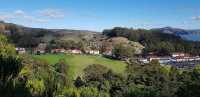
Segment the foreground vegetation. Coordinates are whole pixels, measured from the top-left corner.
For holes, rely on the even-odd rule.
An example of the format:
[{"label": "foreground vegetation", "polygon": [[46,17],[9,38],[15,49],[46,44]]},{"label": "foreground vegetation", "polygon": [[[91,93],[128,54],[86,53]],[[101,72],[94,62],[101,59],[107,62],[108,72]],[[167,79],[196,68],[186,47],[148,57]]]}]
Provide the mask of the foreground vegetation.
[{"label": "foreground vegetation", "polygon": [[65,54],[55,55],[51,54],[47,55],[38,55],[32,56],[37,59],[41,59],[48,62],[48,63],[53,65],[54,64],[58,63],[60,61],[58,60],[64,59],[67,65],[68,63],[70,70],[69,69],[70,77],[71,75],[74,79],[75,78],[79,76],[82,76],[84,72],[83,71],[86,67],[92,64],[101,64],[106,67],[110,69],[116,73],[124,73],[124,71],[127,65],[125,62],[114,60],[102,57],[102,56],[83,55],[77,55],[69,54],[63,55]]}]

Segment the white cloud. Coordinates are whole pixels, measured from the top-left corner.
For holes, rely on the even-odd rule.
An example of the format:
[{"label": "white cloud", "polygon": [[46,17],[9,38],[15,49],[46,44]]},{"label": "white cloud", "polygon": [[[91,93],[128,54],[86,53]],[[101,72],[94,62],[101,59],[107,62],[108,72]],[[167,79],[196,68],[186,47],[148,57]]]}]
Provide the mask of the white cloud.
[{"label": "white cloud", "polygon": [[62,18],[65,16],[64,12],[60,11],[62,10],[54,9],[48,9],[37,11],[33,11],[30,13],[27,12],[23,10],[18,9],[20,10],[17,10],[9,12],[0,12],[0,20],[9,20],[13,19],[14,20],[18,20],[28,22],[40,23],[44,23],[48,22],[53,19],[57,19]]},{"label": "white cloud", "polygon": [[22,10],[16,10],[14,13],[14,15],[19,16],[25,16],[26,15],[24,11]]},{"label": "white cloud", "polygon": [[192,20],[199,21],[200,21],[200,16],[194,16],[193,15]]},{"label": "white cloud", "polygon": [[31,15],[26,14],[26,12],[22,10],[17,10],[15,11],[14,11],[13,15],[14,15],[16,19],[23,19],[25,21],[39,23],[45,23],[49,21],[44,19],[39,18],[35,17],[37,16]]},{"label": "white cloud", "polygon": [[40,15],[51,18],[64,18],[65,17],[65,13],[62,11],[58,9],[43,9],[45,10],[40,10],[39,13]]}]

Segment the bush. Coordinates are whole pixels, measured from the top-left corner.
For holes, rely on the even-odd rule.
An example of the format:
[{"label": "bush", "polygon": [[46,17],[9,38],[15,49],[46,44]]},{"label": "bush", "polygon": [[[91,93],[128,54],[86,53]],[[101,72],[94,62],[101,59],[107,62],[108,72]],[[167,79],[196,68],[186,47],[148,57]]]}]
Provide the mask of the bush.
[{"label": "bush", "polygon": [[34,80],[28,80],[26,84],[26,88],[29,89],[29,90],[32,95],[32,96],[36,96],[37,97],[42,96],[45,90],[45,88],[44,81],[42,80],[32,79]]},{"label": "bush", "polygon": [[66,88],[64,89],[63,89],[62,93],[55,96],[56,97],[80,97],[80,94],[78,90],[73,88]]},{"label": "bush", "polygon": [[109,97],[109,94],[105,93],[100,93],[96,88],[86,87],[85,88],[81,88],[80,91],[80,96],[83,97]]},{"label": "bush", "polygon": [[84,77],[86,81],[96,81],[104,79],[103,78],[103,73],[104,75],[107,71],[108,73],[108,70],[105,66],[97,64],[93,64],[95,65],[91,65],[85,68],[84,70],[85,74]]}]

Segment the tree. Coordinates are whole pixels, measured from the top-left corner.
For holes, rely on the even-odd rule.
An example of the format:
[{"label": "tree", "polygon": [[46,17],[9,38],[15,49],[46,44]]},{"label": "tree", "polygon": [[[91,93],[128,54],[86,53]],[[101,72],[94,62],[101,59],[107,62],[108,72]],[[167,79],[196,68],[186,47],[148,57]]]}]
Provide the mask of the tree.
[{"label": "tree", "polygon": [[61,93],[56,94],[56,96],[54,97],[83,97],[79,95],[81,94],[80,93],[77,89],[71,88],[64,88],[61,92]]},{"label": "tree", "polygon": [[132,57],[134,54],[134,50],[135,52],[134,48],[126,44],[118,44],[114,46],[113,54],[118,58],[120,59]]},{"label": "tree", "polygon": [[59,61],[56,65],[55,63],[55,71],[59,73],[59,76],[58,76],[60,80],[58,81],[61,83],[63,84],[60,86],[70,86],[71,85],[70,78],[69,76],[71,76],[67,73],[69,72],[69,68],[68,63],[67,65],[65,59],[62,59],[60,60]]},{"label": "tree", "polygon": [[191,71],[185,71],[181,76],[181,84],[179,88],[178,87],[177,96],[180,97],[190,97],[188,96],[193,97],[199,97],[200,91],[200,82],[199,84],[200,80],[200,70],[198,65],[196,68],[195,68]]},{"label": "tree", "polygon": [[33,97],[38,97],[42,95],[43,95],[43,94],[45,91],[45,87],[44,80],[34,79],[30,80],[29,79],[26,83],[26,88],[30,90],[29,91]]},{"label": "tree", "polygon": [[105,93],[102,93],[98,91],[98,89],[90,87],[85,87],[87,88],[81,88],[80,91],[80,97],[110,97],[109,94]]},{"label": "tree", "polygon": [[159,92],[157,92],[154,90],[150,88],[142,88],[134,87],[130,87],[124,94],[123,92],[123,97],[160,97],[158,93]]},{"label": "tree", "polygon": [[96,81],[104,79],[103,78],[103,74],[107,72],[108,70],[105,66],[97,64],[92,64],[94,65],[90,65],[84,69],[84,79],[87,81]]},{"label": "tree", "polygon": [[8,43],[8,41],[6,37],[2,35],[0,35],[0,93],[3,95],[7,93],[9,94],[10,88],[12,89],[13,88],[11,84],[12,84],[13,79],[17,76],[20,71],[22,67],[21,59],[20,58],[16,53],[14,46]]}]

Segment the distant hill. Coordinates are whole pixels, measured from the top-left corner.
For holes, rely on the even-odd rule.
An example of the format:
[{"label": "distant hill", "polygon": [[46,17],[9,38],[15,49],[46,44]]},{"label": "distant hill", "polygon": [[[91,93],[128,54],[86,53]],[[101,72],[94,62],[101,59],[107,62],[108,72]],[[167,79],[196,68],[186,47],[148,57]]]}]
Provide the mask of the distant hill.
[{"label": "distant hill", "polygon": [[190,30],[177,28],[169,27],[165,27],[163,28],[157,28],[152,30],[159,30],[164,33],[172,34],[179,35],[193,34],[200,34],[200,30],[195,29],[197,30]]},{"label": "distant hill", "polygon": [[[84,30],[80,30],[64,29],[49,29],[39,28],[35,28],[27,27],[11,23],[6,23],[1,21],[0,24],[0,30],[4,32],[6,34],[12,34],[17,33],[21,32],[19,33],[34,34],[32,33],[37,34],[39,32],[46,32],[46,34],[59,35],[67,34],[76,33],[74,34],[81,33],[85,33],[89,34],[94,33],[98,33],[94,31]],[[13,31],[14,30],[16,31]]]},{"label": "distant hill", "polygon": [[79,41],[86,40],[90,40],[94,38],[104,37],[101,34],[101,33],[93,31],[85,30],[81,30],[63,29],[53,29],[35,28],[27,27],[11,23],[6,23],[1,21],[0,24],[0,33],[2,33],[10,37],[10,38],[13,42],[14,43],[18,46],[22,46],[31,47],[39,45],[37,44],[42,42],[44,43],[48,43],[52,40],[56,40],[60,39],[65,40],[72,40]]}]

